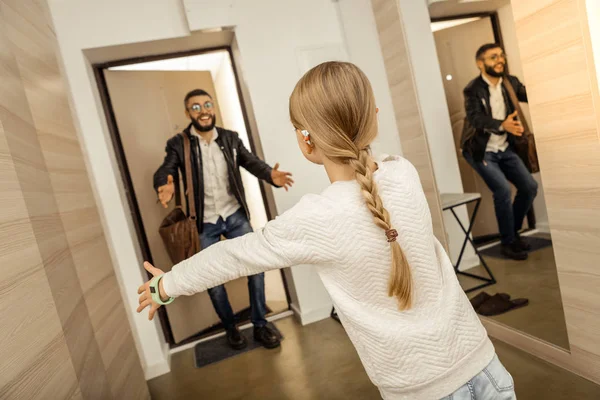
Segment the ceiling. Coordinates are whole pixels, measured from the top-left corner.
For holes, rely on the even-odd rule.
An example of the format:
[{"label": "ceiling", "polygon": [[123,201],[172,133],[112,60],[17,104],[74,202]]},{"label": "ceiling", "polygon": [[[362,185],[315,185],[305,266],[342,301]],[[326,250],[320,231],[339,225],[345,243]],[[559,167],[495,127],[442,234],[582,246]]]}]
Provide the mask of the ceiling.
[{"label": "ceiling", "polygon": [[479,0],[475,1],[455,0],[438,0],[432,3],[430,0],[429,10],[431,18],[441,18],[453,16],[487,12],[494,11],[503,6],[510,3],[510,0]]}]

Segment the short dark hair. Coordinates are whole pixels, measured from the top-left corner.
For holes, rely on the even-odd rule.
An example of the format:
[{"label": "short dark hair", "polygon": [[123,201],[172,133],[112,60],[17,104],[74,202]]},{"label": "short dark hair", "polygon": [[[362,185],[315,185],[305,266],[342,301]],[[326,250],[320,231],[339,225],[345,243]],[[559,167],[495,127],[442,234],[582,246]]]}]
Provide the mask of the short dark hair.
[{"label": "short dark hair", "polygon": [[190,98],[197,96],[207,96],[212,99],[212,97],[209,93],[202,89],[194,89],[186,94],[184,101],[184,107],[188,108],[187,107],[187,103]]},{"label": "short dark hair", "polygon": [[478,60],[489,50],[497,48],[501,48],[500,44],[494,43],[489,43],[483,45],[477,50],[475,58]]}]

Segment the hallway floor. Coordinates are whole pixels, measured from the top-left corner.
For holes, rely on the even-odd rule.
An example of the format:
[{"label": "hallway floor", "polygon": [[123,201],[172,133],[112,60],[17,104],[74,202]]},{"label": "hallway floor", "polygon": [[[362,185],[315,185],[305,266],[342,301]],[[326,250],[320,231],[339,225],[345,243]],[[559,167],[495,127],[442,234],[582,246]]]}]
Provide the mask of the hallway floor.
[{"label": "hallway floor", "polygon": [[[231,400],[235,399],[254,400],[302,400],[325,399],[329,400],[368,399],[380,399],[378,391],[370,382],[349,339],[340,325],[331,318],[303,327],[292,318],[286,318],[275,323],[285,336],[281,349],[273,350],[258,349],[201,369],[194,368],[193,349],[174,354],[172,358],[172,372],[149,381],[150,392],[154,400],[198,399]],[[590,400],[600,398],[600,386],[500,342],[494,342],[500,358],[514,377],[519,400]]]}]

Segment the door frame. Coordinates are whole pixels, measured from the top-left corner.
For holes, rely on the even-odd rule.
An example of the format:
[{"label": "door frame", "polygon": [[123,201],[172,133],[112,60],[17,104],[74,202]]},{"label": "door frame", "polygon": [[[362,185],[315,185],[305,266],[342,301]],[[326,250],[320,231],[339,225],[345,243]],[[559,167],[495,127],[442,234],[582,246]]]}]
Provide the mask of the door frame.
[{"label": "door frame", "polygon": [[[153,264],[153,260],[140,209],[135,192],[128,165],[127,159],[122,142],[104,72],[110,68],[120,66],[199,55],[219,51],[227,51],[231,62],[236,84],[236,88],[249,140],[251,151],[262,159],[264,158],[258,132],[253,123],[253,118],[250,114],[249,99],[244,98],[244,88],[240,79],[238,66],[231,46],[218,46],[184,51],[128,58],[92,64],[93,73],[97,84],[115,156],[119,169],[128,205],[143,258]],[[161,326],[165,339],[171,348],[182,346],[208,334],[212,332],[210,328],[182,341],[175,343],[170,322],[165,307],[158,308],[158,314]],[[275,218],[278,214],[275,204],[272,189],[268,184],[259,180],[259,185],[267,218],[269,221]],[[291,308],[291,297],[286,277],[282,269],[280,271],[289,311]],[[147,273],[148,277],[152,278],[151,274]]]}]

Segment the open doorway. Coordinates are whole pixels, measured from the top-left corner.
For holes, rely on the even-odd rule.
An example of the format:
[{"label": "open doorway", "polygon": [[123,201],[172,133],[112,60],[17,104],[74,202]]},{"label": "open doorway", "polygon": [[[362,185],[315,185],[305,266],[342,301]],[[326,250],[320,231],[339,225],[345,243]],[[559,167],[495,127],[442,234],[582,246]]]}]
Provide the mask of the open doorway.
[{"label": "open doorway", "polygon": [[[481,176],[464,156],[461,140],[466,113],[463,90],[475,79],[482,74],[476,64],[476,53],[481,46],[488,43],[496,43],[501,50],[506,63],[503,80],[508,75],[515,76],[527,87],[523,74],[510,3],[508,0],[487,1],[485,5],[450,0],[430,5],[431,26],[433,33],[451,121],[454,148],[448,150],[456,153],[464,192],[480,196],[477,202],[469,200],[469,215],[478,214],[472,221],[472,237],[483,260],[481,266],[470,269],[468,273],[459,275],[459,280],[471,299],[483,293],[510,295],[513,302],[516,297],[529,299],[529,305],[489,318],[568,350],[569,344],[545,202],[543,196],[542,176],[544,166],[540,165],[541,173],[535,171],[531,175],[537,184],[537,196],[520,232],[528,243],[533,245],[525,261],[517,261],[503,255],[501,251],[500,234],[493,193]],[[532,123],[526,103],[520,99],[521,114],[535,134],[536,127]],[[482,285],[480,280],[466,275],[470,274],[487,277],[490,272],[494,277]],[[502,88],[504,99],[513,103],[508,92]],[[513,200],[517,190],[511,185]],[[483,99],[484,109],[491,102]]]},{"label": "open doorway", "polygon": [[[204,89],[214,97],[216,125],[237,132],[245,146],[255,152],[259,145],[256,134],[251,134],[250,111],[244,104],[240,83],[230,47],[215,48],[116,61],[94,66],[110,129],[142,253],[145,259],[169,271],[172,265],[158,232],[159,225],[171,209],[164,210],[157,202],[152,182],[152,176],[164,158],[166,141],[189,125],[189,119],[185,116],[183,102],[186,93],[197,88]],[[223,329],[207,293],[200,293],[159,309],[160,320],[167,342],[172,346],[179,346],[213,334]],[[259,229],[276,214],[267,189],[252,175],[242,169],[242,178],[253,229]],[[283,270],[265,273],[265,294],[269,315],[275,315],[289,310],[289,294]],[[248,286],[244,278],[226,284],[227,293],[239,323],[250,321]]]}]

